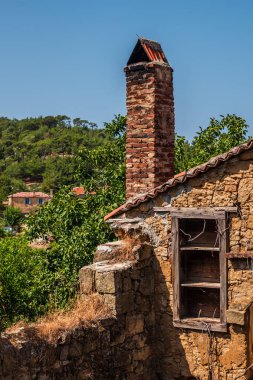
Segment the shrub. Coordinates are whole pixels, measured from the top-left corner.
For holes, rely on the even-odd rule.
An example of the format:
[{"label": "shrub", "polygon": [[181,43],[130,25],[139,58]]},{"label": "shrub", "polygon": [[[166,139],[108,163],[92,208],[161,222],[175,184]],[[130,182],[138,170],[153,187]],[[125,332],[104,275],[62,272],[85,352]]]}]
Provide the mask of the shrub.
[{"label": "shrub", "polygon": [[21,319],[28,320],[33,320],[37,317],[44,314],[50,308],[50,295],[53,291],[54,276],[49,269],[49,262],[45,251],[31,249],[27,245],[27,241],[23,238],[9,237],[0,240],[0,319],[1,329]]}]

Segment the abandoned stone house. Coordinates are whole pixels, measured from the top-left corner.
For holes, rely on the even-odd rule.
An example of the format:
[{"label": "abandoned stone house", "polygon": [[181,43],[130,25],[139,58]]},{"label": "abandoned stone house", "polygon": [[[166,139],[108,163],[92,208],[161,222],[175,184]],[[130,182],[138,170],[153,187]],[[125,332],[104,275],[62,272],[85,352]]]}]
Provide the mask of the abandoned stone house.
[{"label": "abandoned stone house", "polygon": [[0,343],[0,378],[14,379],[161,380],[181,379],[220,380],[253,379],[253,265],[253,140],[234,148],[228,152],[213,158],[209,162],[174,176],[174,123],[173,72],[159,44],[139,37],[125,69],[127,88],[126,188],[127,202],[104,218],[117,234],[118,241],[98,246],[94,256],[94,264],[80,269],[80,290],[83,297],[94,292],[101,294],[104,300],[113,309],[114,317],[101,321],[99,327],[77,330],[60,341],[56,346],[22,341],[17,348],[10,344],[16,337],[5,335]]},{"label": "abandoned stone house", "polygon": [[[105,217],[119,238],[118,242],[99,246],[95,255],[94,264],[81,270],[81,290],[84,294],[93,291],[104,294],[105,300],[114,307],[123,327],[118,333],[117,342],[121,341],[122,348],[131,346],[131,358],[126,366],[127,379],[252,379],[253,299],[253,274],[252,270],[253,244],[253,140],[241,145],[197,167],[173,176],[174,146],[174,111],[172,70],[159,44],[152,41],[139,38],[125,69],[127,85],[126,187],[127,202]],[[109,262],[124,256],[126,240],[135,254],[135,261]]]}]

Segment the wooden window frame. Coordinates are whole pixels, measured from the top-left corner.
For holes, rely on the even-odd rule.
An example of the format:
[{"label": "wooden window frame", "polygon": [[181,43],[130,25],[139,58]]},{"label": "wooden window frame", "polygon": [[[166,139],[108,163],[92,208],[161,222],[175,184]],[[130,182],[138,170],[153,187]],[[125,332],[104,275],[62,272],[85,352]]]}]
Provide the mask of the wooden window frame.
[{"label": "wooden window frame", "polygon": [[[226,222],[227,217],[225,211],[220,211],[200,209],[185,209],[182,211],[175,211],[171,212],[172,228],[172,242],[173,264],[173,323],[175,327],[190,329],[203,330],[209,329],[211,331],[226,332],[227,330],[226,316],[227,302],[227,264],[225,255],[227,248],[227,241],[228,231],[226,227],[227,223]],[[219,236],[219,254],[220,276],[220,316],[219,321],[214,322],[204,318],[194,318],[194,321],[189,318],[183,318],[180,314],[181,299],[180,276],[180,261],[179,238],[179,219],[212,219],[217,221],[218,226],[218,230],[223,232]]]}]

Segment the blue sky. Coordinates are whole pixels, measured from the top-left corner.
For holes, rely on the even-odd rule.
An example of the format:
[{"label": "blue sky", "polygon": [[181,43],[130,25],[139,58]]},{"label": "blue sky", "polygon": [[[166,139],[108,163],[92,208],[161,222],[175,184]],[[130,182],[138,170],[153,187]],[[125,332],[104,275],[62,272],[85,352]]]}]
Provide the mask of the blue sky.
[{"label": "blue sky", "polygon": [[251,126],[249,133],[253,134],[253,51],[252,47],[253,31],[253,0],[247,0],[96,0],[0,0],[0,45],[1,49],[0,70],[0,115],[19,118],[34,116],[65,114],[71,117],[80,117],[95,122],[100,126],[118,113],[125,114],[125,81],[123,69],[136,42],[137,34],[160,42],[167,57],[174,70],[174,89],[177,132],[191,138],[199,126],[206,127],[210,117],[234,113],[245,118]]}]

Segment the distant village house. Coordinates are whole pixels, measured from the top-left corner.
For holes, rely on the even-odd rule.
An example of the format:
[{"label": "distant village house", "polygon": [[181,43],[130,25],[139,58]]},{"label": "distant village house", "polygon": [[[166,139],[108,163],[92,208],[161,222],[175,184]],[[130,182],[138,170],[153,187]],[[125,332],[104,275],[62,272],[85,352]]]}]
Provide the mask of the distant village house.
[{"label": "distant village house", "polygon": [[32,192],[19,192],[8,196],[8,200],[9,201],[5,202],[5,205],[14,207],[18,208],[23,212],[21,213],[27,214],[32,210],[39,206],[44,204],[52,199],[52,196],[42,192],[38,192],[34,191]]}]

